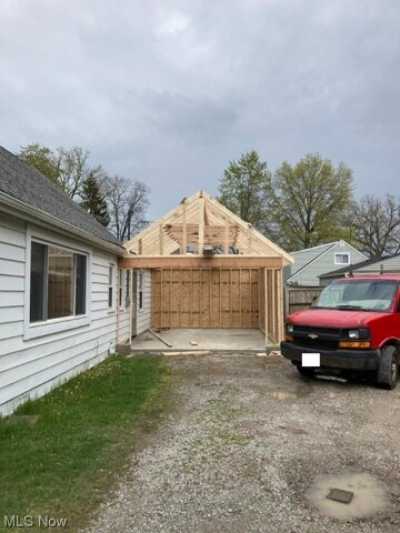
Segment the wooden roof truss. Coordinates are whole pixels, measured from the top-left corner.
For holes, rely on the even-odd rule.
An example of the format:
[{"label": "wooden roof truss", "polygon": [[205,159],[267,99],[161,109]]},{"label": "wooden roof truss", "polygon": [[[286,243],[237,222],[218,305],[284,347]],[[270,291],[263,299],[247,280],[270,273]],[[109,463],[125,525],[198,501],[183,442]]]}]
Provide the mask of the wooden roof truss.
[{"label": "wooden roof truss", "polygon": [[129,256],[133,254],[149,257],[155,257],[185,255],[203,256],[205,247],[215,255],[221,255],[230,256],[234,255],[272,257],[282,257],[285,264],[293,261],[289,255],[247,223],[231,212],[220,203],[204,192],[200,192],[189,198],[182,200],[181,204],[167,215],[151,224],[131,240],[125,243],[125,247]]}]

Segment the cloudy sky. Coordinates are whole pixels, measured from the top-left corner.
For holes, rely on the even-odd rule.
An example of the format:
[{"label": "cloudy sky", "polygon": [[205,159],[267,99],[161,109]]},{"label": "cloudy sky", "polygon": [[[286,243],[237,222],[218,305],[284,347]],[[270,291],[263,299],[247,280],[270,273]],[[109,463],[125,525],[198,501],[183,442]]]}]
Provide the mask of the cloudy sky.
[{"label": "cloudy sky", "polygon": [[318,152],[336,162],[343,161],[353,168],[357,194],[398,192],[400,171],[400,3],[396,0],[191,0],[184,1],[94,0],[0,0],[0,144],[13,151],[26,143],[37,142],[51,147],[80,145],[90,150],[93,162],[102,164],[108,172],[140,179],[151,187],[150,218],[160,215],[180,200],[200,189],[215,193],[222,173],[229,160],[238,158],[245,151],[255,148],[274,170],[283,160],[294,162],[308,152]]}]

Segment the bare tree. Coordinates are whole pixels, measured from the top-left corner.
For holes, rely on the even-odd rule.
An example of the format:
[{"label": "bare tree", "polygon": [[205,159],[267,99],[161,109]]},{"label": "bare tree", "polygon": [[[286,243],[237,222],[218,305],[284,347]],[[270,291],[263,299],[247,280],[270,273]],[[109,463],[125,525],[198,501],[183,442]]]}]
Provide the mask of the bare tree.
[{"label": "bare tree", "polygon": [[90,175],[99,181],[105,176],[101,166],[90,167],[88,163],[89,156],[89,152],[80,147],[76,146],[70,149],[59,147],[54,154],[55,162],[58,173],[58,183],[69,197],[74,200],[78,198],[81,194],[83,183]]},{"label": "bare tree", "polygon": [[400,205],[392,195],[388,195],[383,199],[377,198],[370,196],[366,196],[355,206],[352,224],[354,229],[354,238],[358,243],[360,248],[372,258],[379,257],[386,255],[396,254],[400,252]]},{"label": "bare tree", "polygon": [[149,202],[148,196],[149,190],[147,186],[142,182],[129,179],[117,175],[112,177],[105,177],[103,184],[109,208],[109,212],[111,220],[110,227],[113,231],[118,239],[122,241],[128,240],[136,233],[142,229],[145,224],[145,215]]}]

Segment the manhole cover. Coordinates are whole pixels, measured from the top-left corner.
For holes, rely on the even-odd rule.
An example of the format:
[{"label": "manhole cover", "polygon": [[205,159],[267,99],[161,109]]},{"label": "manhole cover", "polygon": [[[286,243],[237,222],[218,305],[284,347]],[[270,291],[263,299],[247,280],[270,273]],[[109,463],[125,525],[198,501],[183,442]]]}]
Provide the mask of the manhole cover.
[{"label": "manhole cover", "polygon": [[324,515],[341,520],[351,520],[370,516],[382,511],[386,510],[389,505],[389,499],[385,489],[381,482],[367,473],[345,473],[338,476],[328,476],[318,478],[310,488],[306,495],[307,499]]},{"label": "manhole cover", "polygon": [[334,488],[330,490],[327,496],[327,498],[341,503],[348,504],[353,500],[354,494],[353,492]]}]

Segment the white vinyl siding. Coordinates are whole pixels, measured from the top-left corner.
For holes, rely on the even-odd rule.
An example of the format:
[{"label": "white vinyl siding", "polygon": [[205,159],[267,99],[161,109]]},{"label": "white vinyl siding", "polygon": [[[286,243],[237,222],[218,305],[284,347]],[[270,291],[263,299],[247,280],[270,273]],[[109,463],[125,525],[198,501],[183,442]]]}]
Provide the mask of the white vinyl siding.
[{"label": "white vinyl siding", "polygon": [[[30,339],[24,338],[24,318],[28,310],[25,309],[25,292],[27,284],[25,279],[27,251],[27,229],[25,223],[0,215],[0,415],[6,415],[13,411],[17,405],[30,398],[35,398],[48,392],[52,388],[84,370],[97,364],[115,350],[117,333],[116,329],[117,313],[108,309],[108,269],[110,264],[116,265],[113,270],[115,278],[117,271],[117,257],[99,250],[90,248],[90,282],[88,300],[90,322],[80,327],[71,327],[65,330]],[[71,247],[79,248],[86,245],[70,240]],[[47,232],[50,240],[57,240],[58,236],[51,232]]]},{"label": "white vinyl siding", "polygon": [[137,304],[136,308],[137,318],[136,322],[137,324],[137,329],[136,334],[139,334],[152,327],[151,326],[151,271],[150,270],[142,270],[142,309],[139,308],[139,271],[137,274],[138,278],[137,287],[137,296],[136,300]]},{"label": "white vinyl siding", "polygon": [[[288,280],[288,284],[296,284],[302,286],[320,286],[319,276],[326,273],[343,267],[343,264],[335,265],[335,254],[350,254],[350,260],[352,264],[366,260],[366,256],[343,241],[332,244],[330,248],[324,247],[318,248],[321,253],[315,257],[315,249],[310,249],[310,262],[305,264],[304,260],[304,256],[307,252],[307,250],[301,253],[301,258],[303,262],[303,268],[295,272]],[[297,264],[297,254],[293,254],[293,257]],[[295,268],[296,271],[296,263]]]},{"label": "white vinyl siding", "polygon": [[379,260],[373,263],[359,269],[354,269],[355,272],[366,273],[381,273],[381,265],[383,269],[383,272],[392,273],[400,273],[400,255],[383,260]]},{"label": "white vinyl siding", "polygon": [[[118,323],[117,327],[118,331],[118,343],[123,344],[129,342],[130,330],[130,301],[128,305],[126,290],[127,292],[127,285],[126,281],[127,277],[127,271],[125,270],[119,271],[119,277],[118,282],[123,284],[118,286],[118,293],[119,295],[121,290],[121,301],[122,305],[119,307],[118,318]],[[121,277],[120,272],[123,272]]]}]

